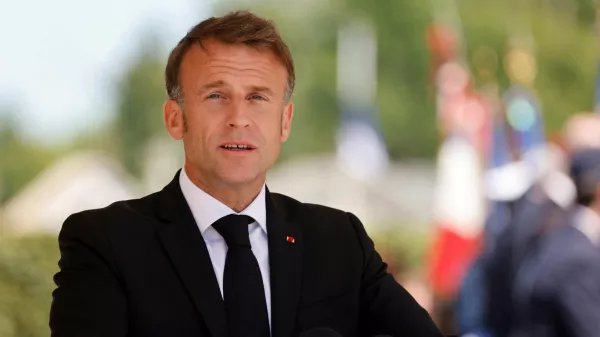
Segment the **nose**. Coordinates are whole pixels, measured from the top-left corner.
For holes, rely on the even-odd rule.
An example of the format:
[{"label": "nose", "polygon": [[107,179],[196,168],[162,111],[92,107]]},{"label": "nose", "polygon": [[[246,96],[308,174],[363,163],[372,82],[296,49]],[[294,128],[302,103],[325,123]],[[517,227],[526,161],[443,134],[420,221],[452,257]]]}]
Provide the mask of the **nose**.
[{"label": "nose", "polygon": [[250,120],[248,117],[247,110],[245,106],[245,100],[238,100],[232,104],[231,103],[231,108],[228,114],[227,118],[227,122],[228,126],[233,127],[237,127],[242,128],[250,126]]}]

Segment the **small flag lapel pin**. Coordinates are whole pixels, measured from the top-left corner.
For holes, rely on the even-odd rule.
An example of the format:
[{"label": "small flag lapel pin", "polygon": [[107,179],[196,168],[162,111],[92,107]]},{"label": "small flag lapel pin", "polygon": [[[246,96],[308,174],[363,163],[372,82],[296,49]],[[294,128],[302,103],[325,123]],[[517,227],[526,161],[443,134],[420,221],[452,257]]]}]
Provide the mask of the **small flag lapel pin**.
[{"label": "small flag lapel pin", "polygon": [[295,238],[291,236],[286,236],[286,241],[290,243],[295,243]]}]

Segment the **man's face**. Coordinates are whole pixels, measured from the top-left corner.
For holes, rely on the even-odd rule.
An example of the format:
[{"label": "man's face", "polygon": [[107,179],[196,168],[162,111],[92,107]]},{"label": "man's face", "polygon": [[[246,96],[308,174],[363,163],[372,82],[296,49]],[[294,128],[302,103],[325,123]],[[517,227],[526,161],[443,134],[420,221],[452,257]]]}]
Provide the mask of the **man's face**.
[{"label": "man's face", "polygon": [[183,111],[176,102],[170,100],[165,105],[165,121],[170,134],[176,139],[183,139],[186,159],[186,171],[205,184],[214,185],[236,185],[264,181],[267,171],[274,163],[279,155],[281,143],[287,139],[290,131],[293,106],[283,98],[286,90],[287,74],[286,69],[273,52],[261,51],[242,45],[224,44],[213,40],[203,41],[205,49],[195,44],[184,56],[180,69],[180,83],[184,97]]}]

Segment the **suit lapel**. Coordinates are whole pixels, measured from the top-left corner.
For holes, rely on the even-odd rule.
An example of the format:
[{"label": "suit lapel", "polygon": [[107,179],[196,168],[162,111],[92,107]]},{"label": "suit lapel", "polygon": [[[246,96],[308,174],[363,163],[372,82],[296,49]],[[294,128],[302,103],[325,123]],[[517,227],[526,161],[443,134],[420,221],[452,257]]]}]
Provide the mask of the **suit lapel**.
[{"label": "suit lapel", "polygon": [[272,302],[272,337],[291,337],[295,323],[297,307],[300,295],[300,289],[302,274],[302,264],[303,244],[302,233],[299,227],[292,222],[284,206],[277,203],[277,196],[270,194],[267,189],[266,198],[267,222],[270,268]]},{"label": "suit lapel", "polygon": [[169,258],[208,328],[212,337],[227,337],[226,314],[218,283],[215,276],[213,266],[204,241],[179,186],[179,171],[174,180],[159,193],[156,207],[159,216],[164,222],[158,229],[158,235]]}]

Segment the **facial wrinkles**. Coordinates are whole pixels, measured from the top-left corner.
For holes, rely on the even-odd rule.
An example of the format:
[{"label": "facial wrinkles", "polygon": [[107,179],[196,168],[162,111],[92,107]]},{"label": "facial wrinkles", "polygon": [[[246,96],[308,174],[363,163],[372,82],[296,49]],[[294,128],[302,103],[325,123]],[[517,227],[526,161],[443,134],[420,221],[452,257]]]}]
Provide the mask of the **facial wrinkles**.
[{"label": "facial wrinkles", "polygon": [[209,77],[224,74],[231,76],[240,77],[245,79],[248,78],[257,78],[263,81],[267,82],[267,77],[264,71],[257,69],[237,67],[232,65],[222,64],[213,64],[208,67],[209,73],[210,71]]},{"label": "facial wrinkles", "polygon": [[[211,80],[223,74],[234,77],[239,77],[250,80],[259,79],[261,83],[247,83],[254,85],[263,85],[267,84],[272,90],[276,91],[277,95],[283,97],[283,92],[279,93],[279,86],[272,81],[279,81],[279,73],[273,71],[273,59],[262,56],[260,57],[243,58],[242,60],[236,57],[220,57],[216,59],[211,59],[206,62],[207,72],[207,78]],[[285,78],[282,84],[285,84]]]}]

